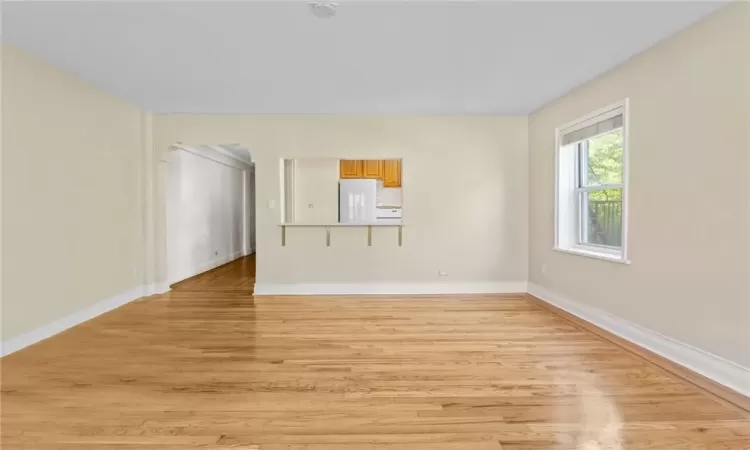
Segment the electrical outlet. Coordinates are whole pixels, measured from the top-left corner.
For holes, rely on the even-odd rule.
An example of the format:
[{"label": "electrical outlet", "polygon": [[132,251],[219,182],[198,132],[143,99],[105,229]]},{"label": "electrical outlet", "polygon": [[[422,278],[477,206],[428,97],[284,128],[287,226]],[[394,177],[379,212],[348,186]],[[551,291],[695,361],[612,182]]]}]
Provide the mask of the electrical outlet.
[{"label": "electrical outlet", "polygon": [[449,276],[447,275],[449,274],[445,271],[442,270],[438,271],[438,276],[443,277]]},{"label": "electrical outlet", "polygon": [[546,275],[547,271],[547,267],[546,264],[542,264],[541,267],[541,273]]},{"label": "electrical outlet", "polygon": [[308,203],[308,208],[310,209],[314,208],[314,204],[310,203],[309,205]]},{"label": "electrical outlet", "polygon": [[215,256],[218,256],[218,251],[213,252],[215,253]]}]

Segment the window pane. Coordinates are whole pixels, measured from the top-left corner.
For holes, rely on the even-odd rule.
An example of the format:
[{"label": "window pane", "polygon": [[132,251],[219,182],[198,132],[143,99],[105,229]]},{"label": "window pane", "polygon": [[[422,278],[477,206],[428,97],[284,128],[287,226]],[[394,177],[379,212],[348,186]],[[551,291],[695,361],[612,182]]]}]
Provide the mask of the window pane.
[{"label": "window pane", "polygon": [[589,186],[607,184],[622,183],[622,157],[623,153],[622,144],[622,140],[623,132],[621,128],[614,131],[589,139],[586,143],[587,150],[582,154],[586,155],[586,163],[587,169],[581,181],[583,186]]},{"label": "window pane", "polygon": [[613,189],[580,193],[580,211],[581,215],[580,226],[580,243],[584,244],[617,247],[621,247],[622,225],[622,189]]}]

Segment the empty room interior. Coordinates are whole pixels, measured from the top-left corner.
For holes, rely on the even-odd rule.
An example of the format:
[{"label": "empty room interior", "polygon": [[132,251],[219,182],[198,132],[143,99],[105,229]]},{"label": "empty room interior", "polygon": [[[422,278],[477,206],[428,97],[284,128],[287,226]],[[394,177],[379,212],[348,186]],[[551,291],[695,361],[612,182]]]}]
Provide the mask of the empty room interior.
[{"label": "empty room interior", "polygon": [[584,2],[562,1],[114,1],[7,1],[2,3],[1,91],[0,447],[6,450],[122,450],[223,449],[280,450],[750,450],[750,3],[743,1]]}]

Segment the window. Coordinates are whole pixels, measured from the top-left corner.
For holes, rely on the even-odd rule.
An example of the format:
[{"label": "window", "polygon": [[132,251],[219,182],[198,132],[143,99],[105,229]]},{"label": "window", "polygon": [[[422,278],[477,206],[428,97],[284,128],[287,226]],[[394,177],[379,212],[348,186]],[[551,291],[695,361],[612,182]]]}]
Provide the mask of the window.
[{"label": "window", "polygon": [[627,263],[626,252],[627,210],[626,204],[627,144],[626,134],[627,112],[627,102],[625,101],[596,112],[557,129],[557,150],[556,237],[555,248],[562,251]]}]

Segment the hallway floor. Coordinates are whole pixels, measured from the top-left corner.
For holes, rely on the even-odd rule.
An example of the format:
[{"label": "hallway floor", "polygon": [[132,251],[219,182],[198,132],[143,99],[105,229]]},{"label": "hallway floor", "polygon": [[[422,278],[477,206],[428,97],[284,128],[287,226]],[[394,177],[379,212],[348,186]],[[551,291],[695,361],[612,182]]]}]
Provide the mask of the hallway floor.
[{"label": "hallway floor", "polygon": [[252,294],[255,282],[256,264],[256,255],[252,254],[238,259],[219,267],[175,284],[171,286],[172,292],[177,291],[199,290],[200,291],[234,291]]},{"label": "hallway floor", "polygon": [[524,296],[324,297],[251,297],[254,259],[245,258],[174,286],[173,292],[132,303],[2,359],[2,448],[45,450],[225,449],[290,450],[709,450],[750,448],[750,417],[739,409],[719,402],[699,389],[528,301]]}]

